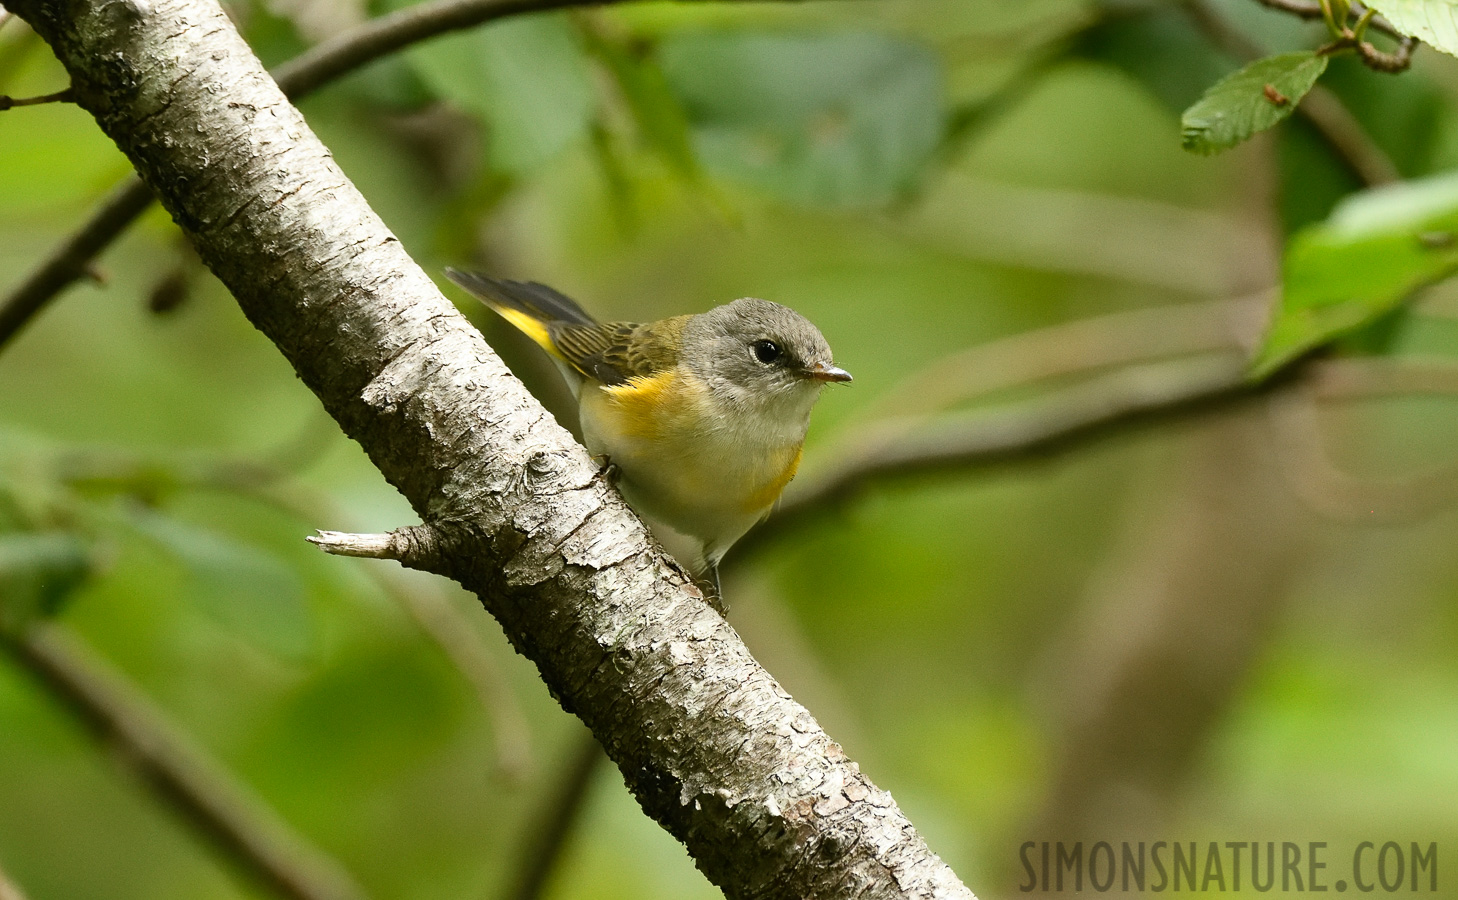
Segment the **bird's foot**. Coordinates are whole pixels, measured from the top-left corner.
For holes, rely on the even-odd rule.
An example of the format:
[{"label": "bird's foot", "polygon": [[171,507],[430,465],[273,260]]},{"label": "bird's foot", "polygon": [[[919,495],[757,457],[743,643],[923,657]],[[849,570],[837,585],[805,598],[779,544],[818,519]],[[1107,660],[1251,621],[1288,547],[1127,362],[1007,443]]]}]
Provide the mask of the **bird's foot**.
[{"label": "bird's foot", "polygon": [[621,469],[615,464],[611,460],[610,456],[606,454],[600,454],[590,458],[599,465],[599,474],[610,483],[616,485],[621,477]]},{"label": "bird's foot", "polygon": [[704,594],[706,601],[723,616],[728,617],[728,608],[724,598],[717,564],[711,564],[704,579],[698,582]]}]

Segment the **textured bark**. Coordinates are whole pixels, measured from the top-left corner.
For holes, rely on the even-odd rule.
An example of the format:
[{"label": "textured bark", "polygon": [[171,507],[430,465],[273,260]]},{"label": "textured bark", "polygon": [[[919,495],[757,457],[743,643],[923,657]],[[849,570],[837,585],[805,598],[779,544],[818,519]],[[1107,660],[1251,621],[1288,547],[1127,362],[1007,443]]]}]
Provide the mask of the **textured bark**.
[{"label": "textured bark", "polygon": [[11,0],[6,4],[46,38],[71,74],[78,100],[120,146],[254,324],[276,344],[332,415],[412,504],[426,524],[397,532],[396,548],[407,563],[452,577],[478,594],[565,708],[579,715],[598,738],[645,810],[685,844],[703,872],[731,897],[971,897],[895,806],[752,658],[736,635],[657,548],[588,458],[512,376],[379,221],[261,67],[213,0]]}]

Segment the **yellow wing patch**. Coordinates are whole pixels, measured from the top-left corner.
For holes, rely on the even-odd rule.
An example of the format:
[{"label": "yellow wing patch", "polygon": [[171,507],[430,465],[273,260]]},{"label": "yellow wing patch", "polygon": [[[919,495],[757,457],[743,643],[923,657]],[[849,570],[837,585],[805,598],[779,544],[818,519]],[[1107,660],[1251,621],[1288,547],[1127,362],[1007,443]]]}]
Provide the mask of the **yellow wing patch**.
[{"label": "yellow wing patch", "polygon": [[650,441],[662,439],[673,431],[682,418],[687,392],[674,391],[679,379],[676,369],[669,369],[653,375],[634,377],[621,384],[602,388],[619,412],[616,424],[623,436]]},{"label": "yellow wing patch", "polygon": [[488,302],[492,309],[548,352],[559,358],[563,358],[561,353],[555,347],[545,323],[522,311],[493,303]]}]

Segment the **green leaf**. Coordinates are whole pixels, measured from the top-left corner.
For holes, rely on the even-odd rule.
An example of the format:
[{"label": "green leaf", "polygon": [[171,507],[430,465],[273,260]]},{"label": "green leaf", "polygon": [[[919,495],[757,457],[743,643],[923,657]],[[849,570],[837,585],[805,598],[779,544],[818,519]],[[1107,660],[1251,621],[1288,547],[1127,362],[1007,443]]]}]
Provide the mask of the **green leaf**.
[{"label": "green leaf", "polygon": [[419,45],[408,51],[408,58],[428,87],[441,97],[481,119],[486,128],[492,167],[511,174],[525,173],[546,162],[569,145],[584,138],[595,113],[596,102],[589,69],[569,24],[558,16],[513,17],[491,25]]},{"label": "green leaf", "polygon": [[1371,0],[1366,4],[1380,13],[1400,31],[1418,38],[1433,47],[1453,55],[1458,55],[1458,0]]},{"label": "green leaf", "polygon": [[1268,57],[1254,62],[1223,79],[1210,88],[1198,102],[1186,110],[1182,118],[1182,138],[1184,148],[1193,152],[1211,154],[1233,147],[1260,131],[1271,127],[1289,116],[1327,67],[1328,58],[1313,51],[1302,51]]},{"label": "green leaf", "polygon": [[692,133],[687,115],[657,61],[647,53],[634,51],[588,30],[586,34],[590,51],[602,62],[612,76],[627,103],[638,130],[647,145],[679,176],[690,182],[700,182],[702,174],[693,146]]},{"label": "green leaf", "polygon": [[56,615],[65,599],[93,572],[94,566],[90,543],[76,534],[62,532],[48,533],[13,532],[0,535],[0,627],[17,631],[35,619]]},{"label": "green leaf", "polygon": [[125,519],[136,531],[180,560],[190,577],[192,597],[204,613],[245,640],[284,658],[297,659],[307,656],[313,646],[313,627],[301,578],[289,565],[262,549],[216,533],[196,524],[183,522],[146,509],[136,509]]},{"label": "green leaf", "polygon": [[887,202],[909,190],[937,148],[944,127],[940,67],[935,54],[918,44],[884,34],[855,32],[796,34],[726,31],[676,36],[664,42],[662,58],[665,75],[687,109],[700,159],[715,173],[767,189],[796,204],[834,207],[864,206]]},{"label": "green leaf", "polygon": [[1379,188],[1356,194],[1341,204],[1325,222],[1303,229],[1290,241],[1285,262],[1281,304],[1250,369],[1252,377],[1261,379],[1311,349],[1368,324],[1391,311],[1420,289],[1458,271],[1458,172]]}]

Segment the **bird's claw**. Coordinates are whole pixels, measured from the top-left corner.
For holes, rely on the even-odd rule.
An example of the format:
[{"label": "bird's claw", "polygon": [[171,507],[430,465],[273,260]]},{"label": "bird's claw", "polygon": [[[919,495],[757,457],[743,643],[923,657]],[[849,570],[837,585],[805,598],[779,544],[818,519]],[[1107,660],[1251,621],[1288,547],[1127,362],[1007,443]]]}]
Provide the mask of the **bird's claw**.
[{"label": "bird's claw", "polygon": [[592,457],[593,461],[597,462],[599,466],[599,474],[610,483],[616,485],[621,477],[621,471],[619,467],[611,461],[611,457],[606,454],[601,454]]}]

